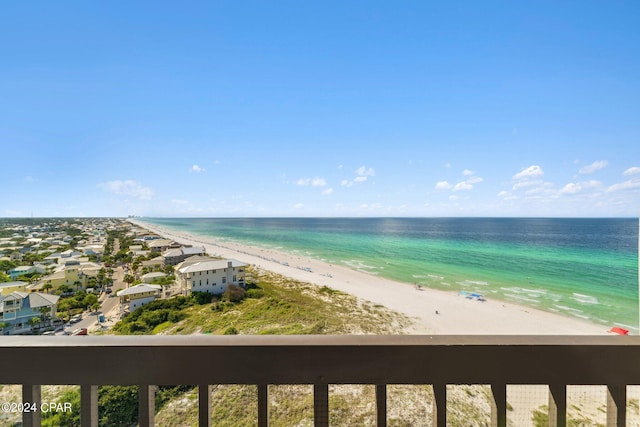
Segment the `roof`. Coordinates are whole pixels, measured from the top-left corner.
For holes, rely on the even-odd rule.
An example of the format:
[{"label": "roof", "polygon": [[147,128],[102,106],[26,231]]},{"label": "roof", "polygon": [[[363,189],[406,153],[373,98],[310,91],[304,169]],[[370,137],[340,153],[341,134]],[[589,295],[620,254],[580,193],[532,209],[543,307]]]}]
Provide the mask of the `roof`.
[{"label": "roof", "polygon": [[246,264],[237,260],[228,259],[230,260],[218,260],[202,261],[187,265],[177,270],[181,273],[187,273],[221,269],[228,268],[228,263],[231,262],[233,267],[244,267],[248,264]]},{"label": "roof", "polygon": [[144,279],[149,278],[153,278],[166,277],[167,275],[166,273],[158,272],[152,272],[145,274],[141,277]]},{"label": "roof", "polygon": [[28,284],[27,282],[19,281],[13,281],[11,282],[6,282],[0,283],[0,288],[5,287],[23,286]]},{"label": "roof", "polygon": [[144,284],[140,284],[129,288],[121,290],[117,292],[117,296],[121,296],[134,295],[147,292],[155,292],[160,290],[163,288],[159,285]]},{"label": "roof", "polygon": [[10,299],[12,300],[19,299],[23,301],[22,308],[37,308],[45,306],[50,306],[56,304],[60,297],[56,295],[53,295],[35,292],[29,293],[16,291],[4,297],[0,296],[0,308],[2,308],[4,301]]}]

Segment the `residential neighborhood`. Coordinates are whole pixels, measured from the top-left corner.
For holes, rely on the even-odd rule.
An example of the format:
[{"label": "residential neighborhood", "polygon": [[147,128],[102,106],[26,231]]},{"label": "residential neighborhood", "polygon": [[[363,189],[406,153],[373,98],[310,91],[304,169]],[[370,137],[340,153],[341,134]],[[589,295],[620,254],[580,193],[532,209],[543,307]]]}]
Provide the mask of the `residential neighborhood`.
[{"label": "residential neighborhood", "polygon": [[217,259],[207,255],[204,247],[186,246],[140,228],[123,219],[88,218],[76,219],[25,219],[0,219],[0,335],[80,335],[107,329],[116,322],[142,306],[155,300],[200,292],[222,294],[229,284],[245,286],[245,264],[236,260]]}]

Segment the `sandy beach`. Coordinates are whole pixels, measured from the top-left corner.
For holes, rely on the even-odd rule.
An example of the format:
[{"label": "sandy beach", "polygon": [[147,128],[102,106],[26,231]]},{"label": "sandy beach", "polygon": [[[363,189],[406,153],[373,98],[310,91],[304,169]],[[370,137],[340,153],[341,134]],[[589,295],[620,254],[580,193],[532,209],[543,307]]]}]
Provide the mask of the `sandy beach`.
[{"label": "sandy beach", "polygon": [[321,286],[333,288],[404,314],[415,320],[415,325],[406,333],[421,334],[554,335],[598,335],[607,334],[607,327],[577,319],[497,300],[478,301],[465,298],[457,293],[435,290],[381,278],[373,275],[297,255],[254,247],[227,241],[222,241],[179,233],[134,220],[129,220],[138,226],[180,243],[204,247],[209,255],[226,258],[232,258],[287,277]]}]

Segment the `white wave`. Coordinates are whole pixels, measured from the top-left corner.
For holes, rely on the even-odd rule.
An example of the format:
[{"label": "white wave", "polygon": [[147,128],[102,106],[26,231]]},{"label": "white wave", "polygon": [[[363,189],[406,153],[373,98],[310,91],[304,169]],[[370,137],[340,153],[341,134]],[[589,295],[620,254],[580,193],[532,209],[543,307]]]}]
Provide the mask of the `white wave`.
[{"label": "white wave", "polygon": [[520,301],[525,301],[531,303],[539,303],[539,301],[535,299],[526,297],[525,296],[509,294],[504,294],[505,297],[507,297]]},{"label": "white wave", "polygon": [[589,295],[586,295],[577,293],[573,293],[573,297],[572,299],[578,302],[585,304],[593,304],[591,305],[599,304],[599,302],[597,298]]}]

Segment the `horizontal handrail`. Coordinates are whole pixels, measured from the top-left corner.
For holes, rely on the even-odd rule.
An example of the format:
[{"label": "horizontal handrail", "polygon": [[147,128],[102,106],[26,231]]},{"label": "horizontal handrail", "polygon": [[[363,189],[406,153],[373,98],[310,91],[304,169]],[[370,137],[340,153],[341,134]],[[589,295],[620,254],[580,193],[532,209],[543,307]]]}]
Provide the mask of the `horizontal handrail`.
[{"label": "horizontal handrail", "polygon": [[5,367],[0,371],[0,384],[157,384],[420,384],[574,384],[627,385],[640,383],[640,337],[629,336],[331,336],[122,336],[42,337],[14,336],[0,338],[0,359]]}]

